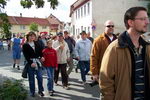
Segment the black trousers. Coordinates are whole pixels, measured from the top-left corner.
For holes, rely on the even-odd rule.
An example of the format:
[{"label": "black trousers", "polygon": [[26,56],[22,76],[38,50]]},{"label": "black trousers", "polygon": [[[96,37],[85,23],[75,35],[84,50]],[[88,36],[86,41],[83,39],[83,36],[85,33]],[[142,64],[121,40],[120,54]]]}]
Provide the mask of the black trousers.
[{"label": "black trousers", "polygon": [[63,86],[67,86],[68,84],[68,75],[66,70],[67,68],[66,69],[67,65],[68,64],[58,64],[58,70],[55,70],[54,75],[54,80],[56,84],[58,81],[59,73],[61,70],[62,83]]}]

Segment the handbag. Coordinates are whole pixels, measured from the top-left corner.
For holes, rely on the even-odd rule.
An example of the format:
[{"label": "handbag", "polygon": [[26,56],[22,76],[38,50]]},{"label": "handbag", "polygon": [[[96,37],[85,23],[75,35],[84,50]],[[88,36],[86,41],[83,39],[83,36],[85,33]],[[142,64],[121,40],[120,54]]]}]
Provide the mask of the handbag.
[{"label": "handbag", "polygon": [[29,63],[25,64],[25,66],[22,72],[22,76],[23,78],[27,78],[28,68],[29,64],[27,64]]}]

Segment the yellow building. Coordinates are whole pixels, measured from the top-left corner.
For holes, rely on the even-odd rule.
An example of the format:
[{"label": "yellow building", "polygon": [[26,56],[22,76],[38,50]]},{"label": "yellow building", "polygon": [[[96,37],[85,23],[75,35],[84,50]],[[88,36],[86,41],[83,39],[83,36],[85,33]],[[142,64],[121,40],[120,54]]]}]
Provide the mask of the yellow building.
[{"label": "yellow building", "polygon": [[47,18],[42,18],[30,17],[14,16],[8,16],[9,21],[12,26],[10,32],[11,30],[12,34],[22,33],[21,34],[23,35],[28,32],[30,31],[30,24],[34,22],[34,23],[38,24],[38,30],[39,32],[37,33],[45,32],[49,34],[51,34],[55,35],[57,31],[58,32],[63,30],[63,22],[62,22],[57,18],[53,15],[52,14]]}]

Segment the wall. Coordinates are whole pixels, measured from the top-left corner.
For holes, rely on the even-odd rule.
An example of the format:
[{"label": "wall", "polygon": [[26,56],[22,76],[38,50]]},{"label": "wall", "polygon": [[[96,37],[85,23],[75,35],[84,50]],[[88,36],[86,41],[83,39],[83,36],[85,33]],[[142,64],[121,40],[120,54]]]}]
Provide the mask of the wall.
[{"label": "wall", "polygon": [[96,30],[94,32],[94,37],[95,37],[101,33],[102,33],[104,29],[104,25],[105,21],[109,19],[113,21],[114,21],[115,25],[115,33],[120,33],[124,31],[125,29],[124,25],[123,18],[125,11],[131,7],[136,6],[142,6],[146,7],[148,1],[140,0],[92,0],[92,11],[93,9],[92,14],[94,21],[95,19],[96,26]]}]

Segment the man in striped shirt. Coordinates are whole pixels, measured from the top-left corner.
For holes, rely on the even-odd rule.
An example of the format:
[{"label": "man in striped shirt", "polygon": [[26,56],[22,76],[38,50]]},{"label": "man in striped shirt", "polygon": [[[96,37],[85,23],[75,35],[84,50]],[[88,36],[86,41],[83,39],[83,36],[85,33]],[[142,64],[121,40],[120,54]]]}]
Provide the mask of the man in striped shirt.
[{"label": "man in striped shirt", "polygon": [[149,43],[144,40],[141,36],[143,34],[148,31],[148,24],[150,23],[146,8],[142,7],[133,7],[129,9],[125,12],[124,18],[124,22],[127,29],[128,30],[119,35],[118,39],[110,44],[106,50],[101,64],[100,75],[99,83],[101,90],[102,96],[102,100],[150,100],[150,47]]}]

